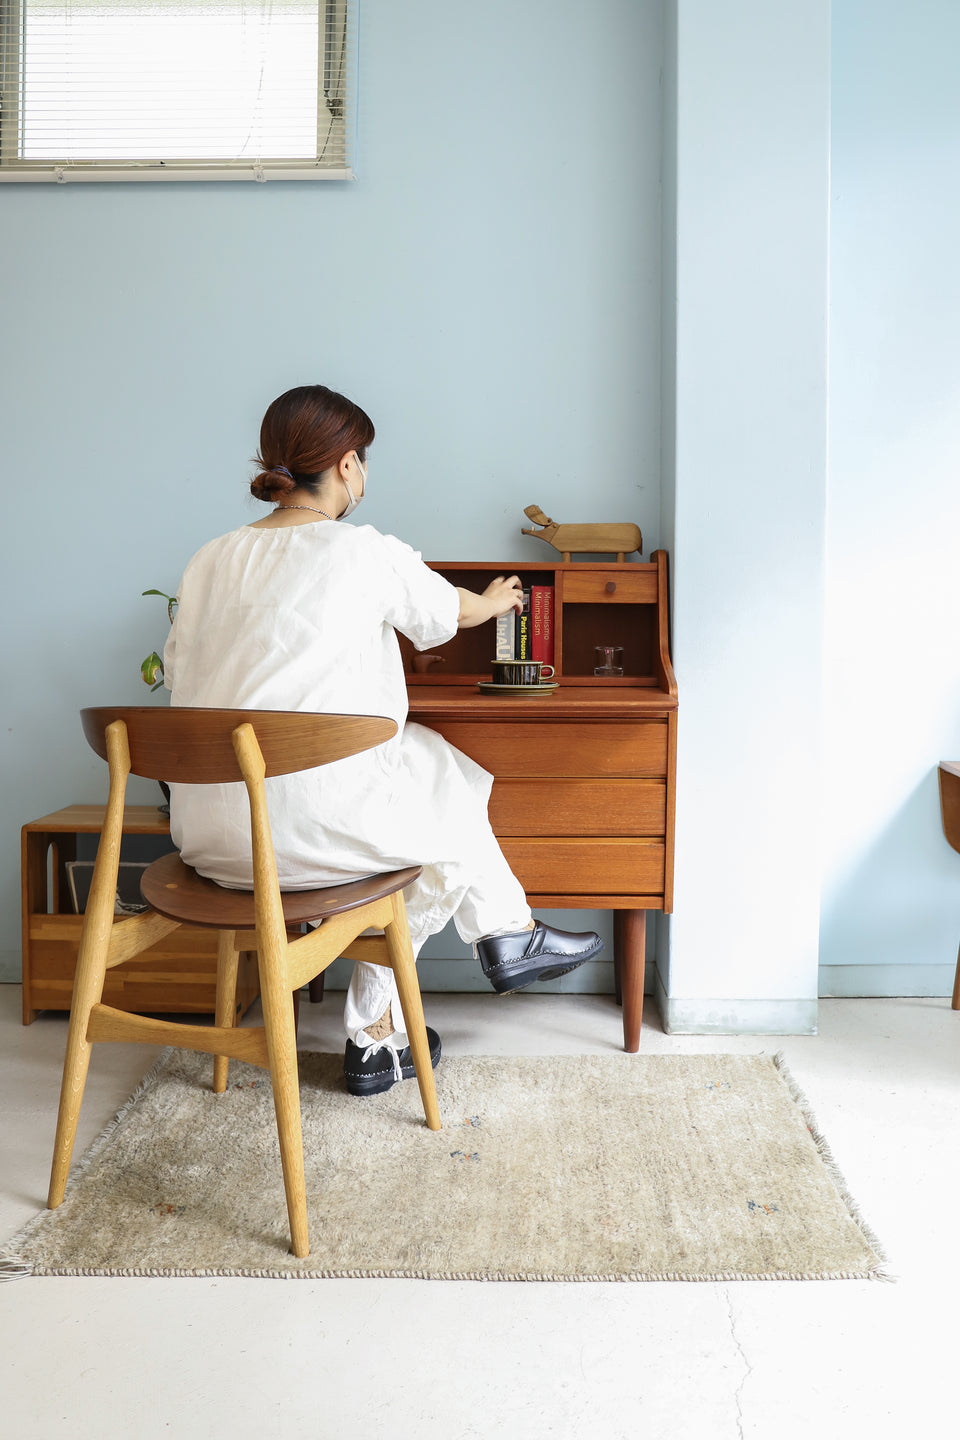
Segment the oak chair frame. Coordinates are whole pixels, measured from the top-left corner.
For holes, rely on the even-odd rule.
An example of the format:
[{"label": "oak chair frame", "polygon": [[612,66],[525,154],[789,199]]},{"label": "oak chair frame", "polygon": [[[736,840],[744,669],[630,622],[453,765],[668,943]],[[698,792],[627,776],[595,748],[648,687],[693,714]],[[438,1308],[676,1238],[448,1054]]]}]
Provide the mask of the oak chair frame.
[{"label": "oak chair frame", "polygon": [[[441,1129],[433,1072],[402,890],[420,874],[416,867],[322,890],[280,892],[266,800],[265,777],[311,768],[361,752],[394,736],[397,724],[384,717],[189,708],[117,707],[82,711],[85,736],[109,766],[109,797],[81,934],[67,1042],[47,1207],[56,1208],[63,1200],[93,1043],[116,1041],[171,1045],[214,1055],[214,1092],[225,1093],[230,1057],[268,1069],[272,1080],[292,1249],[298,1258],[309,1254],[296,1041],[294,993],[343,954],[393,968],[428,1128]],[[182,783],[245,782],[250,807],[254,892],[229,890],[199,876],[175,854],[162,857],[146,870],[141,887],[150,907],[139,915],[115,921],[114,909],[126,786],[130,773]],[[219,930],[215,1024],[203,1028],[121,1011],[101,1003],[105,972],[165,937],[182,924],[207,926]],[[257,951],[264,1026],[240,1029],[234,1025],[238,956],[249,949]],[[306,934],[298,933],[304,921],[321,922]],[[367,929],[383,931],[380,936],[357,938]]]}]

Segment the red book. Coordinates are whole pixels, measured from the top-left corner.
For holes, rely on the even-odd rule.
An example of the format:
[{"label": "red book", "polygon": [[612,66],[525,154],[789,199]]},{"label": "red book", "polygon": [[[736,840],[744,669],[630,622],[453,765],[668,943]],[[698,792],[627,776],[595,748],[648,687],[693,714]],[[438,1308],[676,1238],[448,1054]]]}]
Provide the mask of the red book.
[{"label": "red book", "polygon": [[531,586],[531,635],[532,651],[531,658],[552,665],[554,661],[554,586]]}]

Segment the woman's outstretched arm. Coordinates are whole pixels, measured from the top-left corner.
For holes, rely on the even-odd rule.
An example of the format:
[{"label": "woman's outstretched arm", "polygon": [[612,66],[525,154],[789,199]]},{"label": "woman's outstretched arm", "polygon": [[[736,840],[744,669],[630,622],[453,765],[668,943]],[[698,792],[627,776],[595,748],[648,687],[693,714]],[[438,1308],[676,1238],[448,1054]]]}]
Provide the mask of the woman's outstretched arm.
[{"label": "woman's outstretched arm", "polygon": [[522,586],[518,575],[508,577],[497,576],[480,595],[457,586],[460,599],[460,610],[458,618],[458,628],[473,628],[512,609],[518,612],[522,609]]}]

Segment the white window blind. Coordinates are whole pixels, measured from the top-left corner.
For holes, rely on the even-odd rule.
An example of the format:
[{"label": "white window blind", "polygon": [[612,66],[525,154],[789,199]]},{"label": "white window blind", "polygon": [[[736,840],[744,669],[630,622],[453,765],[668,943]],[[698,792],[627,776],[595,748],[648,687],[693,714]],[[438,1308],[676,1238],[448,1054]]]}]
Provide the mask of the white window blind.
[{"label": "white window blind", "polygon": [[276,178],[350,178],[348,135],[352,77],[353,0],[0,0],[0,180]]}]

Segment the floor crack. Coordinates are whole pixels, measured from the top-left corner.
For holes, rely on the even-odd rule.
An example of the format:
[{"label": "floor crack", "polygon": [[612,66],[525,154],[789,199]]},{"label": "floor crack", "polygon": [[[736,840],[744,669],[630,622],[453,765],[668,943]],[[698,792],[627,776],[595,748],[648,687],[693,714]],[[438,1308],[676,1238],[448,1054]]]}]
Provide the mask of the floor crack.
[{"label": "floor crack", "polygon": [[734,1399],[736,1407],[736,1418],[739,1440],[744,1440],[742,1399],[745,1386],[753,1372],[753,1368],[748,1359],[737,1331],[736,1320],[729,1288],[723,1286],[723,1294],[726,1302],[727,1316],[730,1328],[730,1335],[743,1366],[743,1374],[734,1393]]}]

